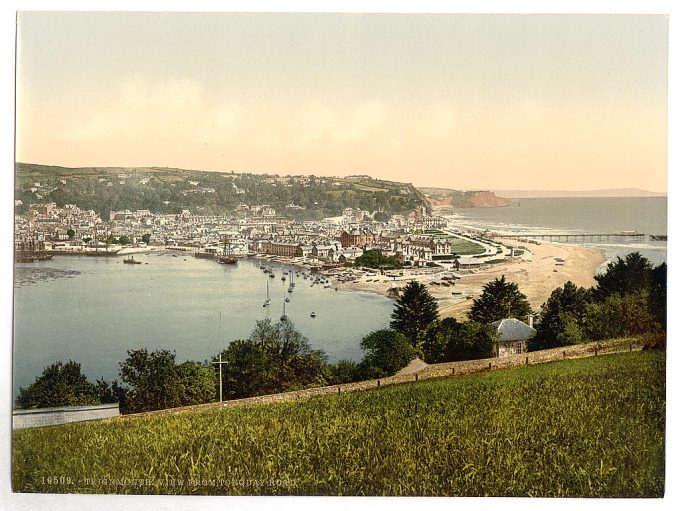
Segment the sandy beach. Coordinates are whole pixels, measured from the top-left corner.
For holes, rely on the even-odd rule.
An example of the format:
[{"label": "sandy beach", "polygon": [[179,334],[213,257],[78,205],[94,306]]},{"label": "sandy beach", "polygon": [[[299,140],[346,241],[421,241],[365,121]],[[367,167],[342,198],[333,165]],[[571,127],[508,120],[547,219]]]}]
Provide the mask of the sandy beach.
[{"label": "sandy beach", "polygon": [[[532,308],[538,311],[554,289],[569,281],[579,286],[590,287],[595,284],[594,276],[597,268],[605,261],[601,251],[595,248],[553,243],[542,243],[539,245],[529,244],[525,253],[513,260],[497,264],[491,264],[472,270],[451,271],[438,268],[432,268],[413,270],[404,270],[402,276],[363,275],[359,280],[351,282],[340,282],[333,278],[334,286],[342,290],[351,290],[387,294],[390,288],[401,287],[409,280],[416,280],[427,285],[429,291],[438,301],[441,317],[451,317],[464,320],[467,312],[472,304],[472,300],[480,295],[484,284],[503,275],[510,281],[518,284],[520,291],[526,295]],[[453,281],[444,281],[441,277],[454,274],[460,278]],[[510,245],[517,245],[515,240],[498,240]]]}]

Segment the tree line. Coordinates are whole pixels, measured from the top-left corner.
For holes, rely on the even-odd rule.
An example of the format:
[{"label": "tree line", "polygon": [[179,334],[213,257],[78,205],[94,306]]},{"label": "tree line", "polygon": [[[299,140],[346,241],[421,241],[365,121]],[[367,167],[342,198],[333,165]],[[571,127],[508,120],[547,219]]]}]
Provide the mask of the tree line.
[{"label": "tree line", "polygon": [[608,265],[605,272],[595,277],[597,285],[587,290],[570,282],[554,290],[538,312],[533,311],[517,284],[506,280],[504,276],[486,284],[480,297],[475,299],[465,321],[448,318],[440,319],[436,301],[423,284],[413,281],[407,283],[396,300],[389,327],[369,333],[359,343],[365,355],[360,362],[345,360],[329,363],[323,351],[313,349],[308,340],[289,319],[275,323],[268,319],[257,322],[249,337],[232,341],[226,349],[203,362],[188,361],[178,364],[174,351],[129,350],[119,369],[120,380],[88,382],[76,361],[58,362],[47,367],[32,385],[21,389],[15,403],[20,409],[119,402],[122,414],[199,404],[214,401],[219,394],[220,366],[223,399],[234,399],[384,377],[395,374],[417,356],[430,363],[488,358],[495,356],[497,333],[491,322],[512,317],[523,320],[533,313],[537,316],[536,335],[529,343],[529,350],[545,349],[596,340],[666,331],[666,263],[655,267],[638,253],[633,253]]}]

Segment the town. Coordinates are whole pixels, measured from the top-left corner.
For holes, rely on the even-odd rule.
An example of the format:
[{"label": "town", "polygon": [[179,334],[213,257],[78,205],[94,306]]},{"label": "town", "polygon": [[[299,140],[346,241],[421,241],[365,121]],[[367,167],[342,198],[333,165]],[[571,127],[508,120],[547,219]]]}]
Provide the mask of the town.
[{"label": "town", "polygon": [[[367,250],[378,250],[385,256],[393,256],[400,265],[416,268],[434,266],[438,263],[460,266],[478,266],[494,258],[504,251],[502,247],[473,233],[465,233],[449,229],[445,217],[428,215],[425,205],[418,207],[409,215],[392,215],[386,223],[374,220],[375,213],[346,207],[340,216],[317,221],[295,221],[280,215],[272,206],[239,204],[232,215],[196,215],[186,209],[177,214],[159,214],[146,210],[111,211],[109,220],[105,221],[94,210],[84,210],[72,203],[60,208],[53,202],[29,205],[27,213],[15,216],[15,244],[17,261],[27,262],[34,258],[57,255],[115,256],[161,248],[192,253],[197,257],[219,260],[225,256],[241,257],[261,255],[292,259],[299,263],[328,268],[352,264]],[[452,250],[452,240],[466,249],[461,253]]]}]

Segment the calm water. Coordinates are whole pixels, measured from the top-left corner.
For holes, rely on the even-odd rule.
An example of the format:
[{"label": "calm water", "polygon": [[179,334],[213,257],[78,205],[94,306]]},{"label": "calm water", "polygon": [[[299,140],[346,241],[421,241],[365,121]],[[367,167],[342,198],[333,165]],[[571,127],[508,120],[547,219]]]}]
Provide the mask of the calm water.
[{"label": "calm water", "polygon": [[[247,337],[259,319],[270,317],[276,322],[281,317],[285,294],[292,299],[286,306],[286,313],[314,348],[322,349],[332,361],[342,358],[361,359],[360,339],[369,332],[388,325],[393,302],[378,295],[336,291],[297,277],[294,293],[287,295],[287,284],[281,280],[284,267],[270,264],[277,274],[274,279],[268,278],[258,267],[260,260],[242,260],[234,267],[191,257],[150,254],[134,256],[146,265],[124,265],[121,258],[57,257],[52,261],[16,265],[15,284],[14,396],[20,386],[26,387],[53,361],[72,359],[81,363],[83,372],[93,381],[98,378],[118,379],[118,363],[126,358],[126,350],[139,348],[176,350],[178,362],[189,360],[203,361],[216,354],[232,340]],[[267,281],[270,285],[271,307],[263,308]],[[312,311],[316,312],[317,318],[309,317]]]},{"label": "calm water", "polygon": [[[663,197],[654,198],[557,198],[513,199],[511,206],[503,208],[487,208],[457,209],[450,217],[453,224],[489,229],[507,233],[618,233],[622,231],[634,231],[647,234],[667,234],[667,199]],[[603,249],[607,259],[612,260],[633,251],[638,251],[656,265],[666,260],[666,242],[657,242],[645,240],[630,241],[618,240],[582,243],[588,246],[593,246]]]}]

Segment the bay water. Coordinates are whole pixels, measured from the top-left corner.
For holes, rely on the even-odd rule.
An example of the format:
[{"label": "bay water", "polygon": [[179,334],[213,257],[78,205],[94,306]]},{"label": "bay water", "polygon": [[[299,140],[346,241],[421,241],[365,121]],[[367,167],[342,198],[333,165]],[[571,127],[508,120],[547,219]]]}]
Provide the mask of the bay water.
[{"label": "bay water", "polygon": [[[175,350],[178,362],[189,360],[204,361],[217,354],[233,340],[247,338],[257,321],[267,318],[277,322],[282,314],[285,296],[291,299],[286,305],[286,315],[309,340],[312,348],[324,350],[331,362],[346,358],[358,361],[364,356],[359,344],[363,336],[374,330],[388,326],[394,302],[377,294],[336,291],[297,275],[293,293],[288,293],[288,281],[281,280],[284,271],[295,271],[293,267],[266,262],[275,271],[275,278],[269,278],[259,267],[260,259],[243,259],[235,266],[225,265],[184,254],[175,256],[151,253],[134,255],[141,265],[122,264],[123,257],[107,258],[63,256],[47,261],[16,265],[14,293],[15,312],[14,337],[14,398],[20,387],[27,387],[51,362],[71,360],[81,363],[83,372],[90,380],[118,378],[119,363],[125,360],[127,350],[144,348]],[[268,285],[271,304],[263,308]]]}]

